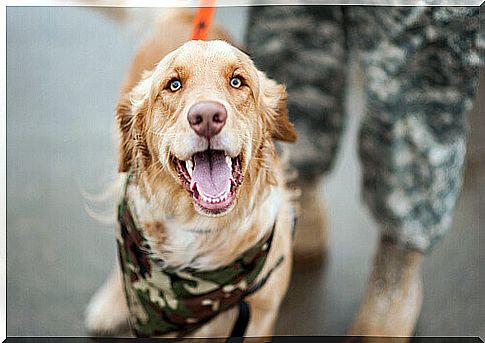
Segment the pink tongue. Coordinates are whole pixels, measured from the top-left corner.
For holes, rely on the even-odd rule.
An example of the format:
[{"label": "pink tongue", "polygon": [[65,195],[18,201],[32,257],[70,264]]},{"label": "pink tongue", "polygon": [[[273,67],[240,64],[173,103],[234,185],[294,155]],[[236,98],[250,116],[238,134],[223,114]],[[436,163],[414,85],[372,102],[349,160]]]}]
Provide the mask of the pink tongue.
[{"label": "pink tongue", "polygon": [[230,189],[230,185],[231,171],[225,160],[225,155],[223,151],[216,151],[213,150],[209,151],[205,151],[194,155],[194,167],[192,177],[192,183],[196,183],[198,192],[207,197],[216,198],[221,196]]}]

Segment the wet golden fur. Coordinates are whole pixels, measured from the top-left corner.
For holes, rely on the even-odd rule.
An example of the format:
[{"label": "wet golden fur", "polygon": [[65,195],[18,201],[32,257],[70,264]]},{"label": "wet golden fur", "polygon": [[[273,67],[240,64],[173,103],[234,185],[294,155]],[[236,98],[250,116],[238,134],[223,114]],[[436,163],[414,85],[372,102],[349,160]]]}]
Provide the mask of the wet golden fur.
[{"label": "wet golden fur", "polygon": [[[296,133],[287,116],[285,89],[256,69],[249,57],[225,41],[229,40],[220,28],[214,27],[209,34],[209,42],[193,41],[186,43],[192,22],[192,16],[183,11],[160,23],[153,38],[144,43],[137,54],[123,86],[117,113],[120,137],[119,171],[123,173],[133,169],[136,183],[127,190],[153,252],[172,266],[212,269],[228,264],[270,232],[275,220],[276,225],[272,248],[262,274],[264,276],[282,255],[285,261],[271,276],[266,285],[247,299],[251,305],[252,315],[247,332],[247,336],[264,336],[272,334],[279,306],[287,289],[291,267],[291,241],[292,207],[283,169],[276,153],[274,140],[293,142],[296,138]],[[187,110],[195,101],[215,100],[224,104],[228,111],[227,123],[212,144],[223,146],[232,157],[241,154],[244,180],[239,190],[236,206],[227,214],[217,217],[202,215],[195,210],[192,198],[180,181],[171,161],[171,155],[186,161],[202,143],[190,127],[187,120]],[[94,298],[87,311],[87,327],[93,332],[113,332],[122,320],[107,320],[116,310],[118,319],[128,315],[125,300],[119,298],[121,283],[119,276],[112,276]],[[236,308],[223,313],[196,332],[194,336],[216,337],[228,335],[235,318]],[[176,76],[184,85],[180,92],[171,92],[167,88],[168,82]],[[245,85],[239,89],[231,88],[228,81],[236,75],[243,79]]]}]

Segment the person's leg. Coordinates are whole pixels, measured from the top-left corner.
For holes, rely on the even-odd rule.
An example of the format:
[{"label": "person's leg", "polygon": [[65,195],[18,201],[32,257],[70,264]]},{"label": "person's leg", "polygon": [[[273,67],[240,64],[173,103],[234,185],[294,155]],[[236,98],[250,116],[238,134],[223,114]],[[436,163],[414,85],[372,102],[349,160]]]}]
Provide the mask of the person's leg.
[{"label": "person's leg", "polygon": [[270,6],[250,8],[247,38],[248,51],[258,67],[271,77],[286,85],[288,92],[288,106],[290,118],[295,124],[298,132],[298,142],[290,147],[290,157],[292,166],[296,168],[299,174],[297,184],[303,193],[300,200],[301,209],[297,224],[295,243],[295,261],[320,262],[325,249],[325,214],[318,186],[321,176],[331,168],[334,162],[344,124],[343,103],[346,69],[346,56],[345,37],[342,12],[339,7],[325,6]]},{"label": "person's leg", "polygon": [[349,17],[352,27],[352,41],[359,49],[366,70],[368,111],[361,127],[360,144],[360,157],[363,168],[363,199],[382,229],[382,239],[376,255],[366,295],[359,312],[350,330],[351,335],[412,335],[420,310],[422,294],[421,287],[421,272],[422,256],[446,233],[452,221],[456,200],[461,188],[463,168],[468,133],[466,114],[471,108],[478,80],[479,51],[477,47],[478,25],[478,8],[439,7],[383,8],[355,7],[350,9]]}]

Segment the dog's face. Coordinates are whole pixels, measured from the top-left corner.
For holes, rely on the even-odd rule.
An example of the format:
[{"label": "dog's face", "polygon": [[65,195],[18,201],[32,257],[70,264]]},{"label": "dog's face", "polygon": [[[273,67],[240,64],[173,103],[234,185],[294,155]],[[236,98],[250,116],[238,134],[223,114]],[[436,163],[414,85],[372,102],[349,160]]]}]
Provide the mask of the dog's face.
[{"label": "dog's face", "polygon": [[218,216],[228,213],[236,204],[241,186],[248,172],[256,173],[267,161],[261,161],[264,148],[274,139],[292,142],[297,138],[292,124],[288,120],[285,102],[286,94],[284,87],[267,78],[264,74],[256,69],[248,56],[232,46],[222,41],[190,41],[163,58],[153,71],[146,74],[127,99],[122,100],[118,108],[118,120],[122,136],[120,168],[124,172],[135,166],[137,173],[148,175],[154,184],[159,179],[176,184],[177,188],[169,187],[173,193],[173,201],[187,201],[188,197],[200,215]]}]

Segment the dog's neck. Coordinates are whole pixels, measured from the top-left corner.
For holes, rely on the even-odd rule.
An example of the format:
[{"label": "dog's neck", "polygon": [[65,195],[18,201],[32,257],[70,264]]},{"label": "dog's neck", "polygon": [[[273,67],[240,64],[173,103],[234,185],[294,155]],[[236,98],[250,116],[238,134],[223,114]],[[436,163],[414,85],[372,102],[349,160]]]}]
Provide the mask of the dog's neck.
[{"label": "dog's neck", "polygon": [[[168,195],[153,193],[148,197],[137,184],[130,184],[127,190],[133,211],[140,225],[144,232],[153,254],[161,259],[171,266],[183,268],[188,267],[200,270],[214,269],[225,265],[231,262],[262,239],[268,235],[275,222],[282,195],[282,187],[266,184],[261,192],[246,192],[244,196],[250,197],[243,202],[248,207],[243,209],[241,200],[232,211],[223,217],[216,218],[200,215],[194,215],[188,220],[168,214],[164,201],[159,199],[165,199]],[[256,184],[262,187],[263,180],[256,180]],[[165,192],[161,189],[158,193]]]}]

